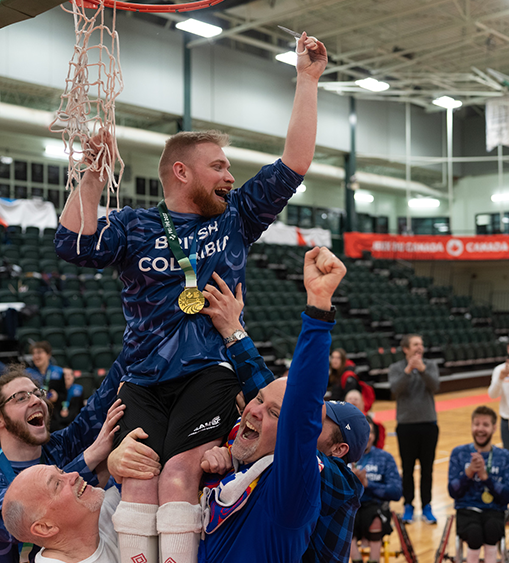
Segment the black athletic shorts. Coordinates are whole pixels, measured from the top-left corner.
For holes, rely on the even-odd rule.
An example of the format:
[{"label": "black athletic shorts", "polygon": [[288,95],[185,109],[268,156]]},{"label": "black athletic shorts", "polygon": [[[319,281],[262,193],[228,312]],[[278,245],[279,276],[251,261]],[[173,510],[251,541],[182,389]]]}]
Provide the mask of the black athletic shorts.
[{"label": "black athletic shorts", "polygon": [[[475,544],[480,544],[472,549],[476,549],[483,544],[494,545],[500,541],[504,534],[505,530],[505,513],[501,511],[489,510],[478,511],[469,509],[458,509],[456,513],[456,525],[457,535],[463,540],[470,544],[473,538]],[[471,538],[472,533],[479,537]]]},{"label": "black athletic shorts", "polygon": [[126,435],[135,428],[140,427],[150,436],[142,441],[158,453],[162,466],[170,458],[182,452],[187,451],[216,439],[226,437],[238,418],[235,398],[241,389],[235,372],[223,366],[216,365],[204,369],[183,379],[172,380],[156,386],[146,387],[127,382],[121,387],[118,396],[126,406],[125,412],[119,423],[120,429],[115,435],[113,447],[117,447]]},{"label": "black athletic shorts", "polygon": [[382,536],[388,535],[392,532],[391,519],[391,515],[388,503],[386,502],[382,504],[374,502],[371,502],[361,505],[357,512],[354,524],[353,538],[362,539],[364,538],[369,539],[369,528],[376,517],[379,517],[382,523]]}]

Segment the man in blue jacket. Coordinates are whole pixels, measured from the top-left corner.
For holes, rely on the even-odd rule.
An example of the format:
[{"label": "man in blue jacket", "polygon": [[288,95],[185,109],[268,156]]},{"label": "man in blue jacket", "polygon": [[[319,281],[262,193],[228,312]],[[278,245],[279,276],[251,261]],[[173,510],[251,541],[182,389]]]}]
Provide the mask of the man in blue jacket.
[{"label": "man in blue jacket", "polygon": [[468,544],[467,555],[467,563],[475,563],[479,561],[480,548],[484,545],[484,563],[495,563],[497,556],[497,544],[503,536],[505,530],[504,517],[509,499],[509,451],[492,446],[492,438],[496,428],[497,414],[488,406],[479,406],[472,413],[472,429],[473,443],[456,447],[450,455],[448,492],[455,501],[457,535]]},{"label": "man in blue jacket", "polygon": [[390,453],[375,447],[377,429],[371,417],[367,416],[370,429],[370,434],[367,447],[363,455],[353,470],[360,480],[364,487],[364,493],[361,499],[361,506],[357,513],[356,517],[351,551],[352,563],[362,562],[362,557],[357,545],[357,540],[368,539],[370,550],[369,562],[377,562],[380,557],[382,536],[389,534],[392,530],[390,523],[391,517],[389,506],[389,501],[398,501],[402,494],[402,482],[394,458]]}]

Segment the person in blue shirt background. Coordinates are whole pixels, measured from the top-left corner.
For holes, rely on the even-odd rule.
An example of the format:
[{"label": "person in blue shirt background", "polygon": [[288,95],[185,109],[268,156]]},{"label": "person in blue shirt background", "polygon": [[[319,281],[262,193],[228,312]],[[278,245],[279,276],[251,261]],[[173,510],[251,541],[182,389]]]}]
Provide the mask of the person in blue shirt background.
[{"label": "person in blue shirt background", "polygon": [[389,453],[374,446],[377,438],[377,428],[371,417],[366,416],[371,430],[365,453],[352,470],[360,480],[364,487],[364,493],[361,499],[361,506],[357,513],[354,528],[354,535],[351,548],[352,562],[363,561],[356,540],[366,539],[369,543],[370,551],[369,561],[378,561],[380,556],[382,536],[392,533],[392,528],[390,523],[391,517],[389,506],[389,501],[398,501],[402,494],[402,482],[393,456]]},{"label": "person in blue shirt background", "polygon": [[66,393],[63,375],[63,368],[55,365],[51,362],[52,348],[49,342],[45,341],[39,341],[30,346],[30,353],[32,356],[33,367],[27,367],[26,370],[30,376],[34,378],[47,392],[47,397],[50,402],[54,403],[65,400]]},{"label": "person in blue shirt background", "polygon": [[70,368],[64,368],[63,375],[66,391],[65,400],[59,401],[55,404],[50,427],[51,432],[65,428],[76,418],[84,404],[83,393],[83,386],[75,382],[74,371]]},{"label": "person in blue shirt background", "polygon": [[497,414],[488,406],[479,406],[472,413],[472,430],[473,443],[460,446],[453,449],[450,459],[448,488],[450,496],[455,500],[457,535],[468,544],[467,555],[467,563],[475,563],[479,561],[480,548],[484,545],[484,563],[495,563],[497,556],[497,544],[505,533],[504,517],[509,499],[509,451],[492,445],[492,438],[496,428]]}]

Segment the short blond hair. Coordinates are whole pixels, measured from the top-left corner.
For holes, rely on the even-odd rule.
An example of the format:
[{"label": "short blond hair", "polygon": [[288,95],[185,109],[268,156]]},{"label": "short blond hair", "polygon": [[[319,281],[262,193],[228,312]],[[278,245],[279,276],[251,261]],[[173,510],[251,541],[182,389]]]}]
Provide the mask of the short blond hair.
[{"label": "short blond hair", "polygon": [[173,136],[167,140],[159,162],[159,177],[162,183],[164,177],[173,166],[175,162],[182,162],[188,164],[189,159],[192,155],[193,149],[199,144],[208,143],[212,143],[222,148],[229,145],[229,135],[216,130],[206,130],[208,131],[186,132],[180,132]]}]

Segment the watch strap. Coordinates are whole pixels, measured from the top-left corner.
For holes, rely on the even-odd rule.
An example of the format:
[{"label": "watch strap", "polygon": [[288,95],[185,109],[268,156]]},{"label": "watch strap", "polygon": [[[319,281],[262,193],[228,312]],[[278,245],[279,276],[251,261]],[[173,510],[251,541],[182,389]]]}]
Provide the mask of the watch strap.
[{"label": "watch strap", "polygon": [[331,308],[329,311],[323,310],[313,306],[306,305],[305,314],[312,318],[328,322],[334,322],[336,313],[336,309],[335,306],[331,306]]}]

